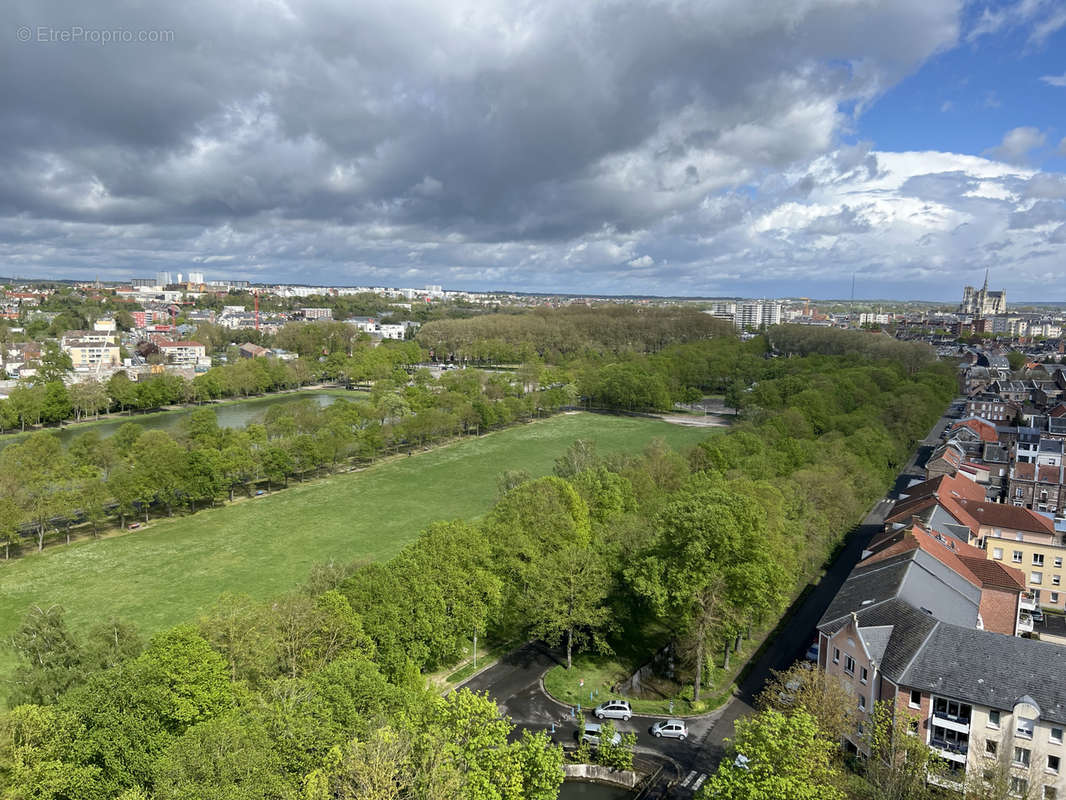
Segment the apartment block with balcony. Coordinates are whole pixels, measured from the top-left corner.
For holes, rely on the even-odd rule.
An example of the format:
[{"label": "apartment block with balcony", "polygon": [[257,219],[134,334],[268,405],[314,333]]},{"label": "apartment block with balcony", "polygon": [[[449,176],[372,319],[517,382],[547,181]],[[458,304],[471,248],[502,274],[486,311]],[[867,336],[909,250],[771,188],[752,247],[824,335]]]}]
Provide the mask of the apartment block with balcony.
[{"label": "apartment block with balcony", "polygon": [[910,529],[880,535],[851,573],[819,624],[819,664],[853,693],[855,729],[844,746],[853,750],[864,751],[863,732],[876,703],[889,702],[895,713],[909,718],[909,728],[940,756],[945,770],[930,776],[930,781],[957,792],[992,768],[1003,769],[1016,793],[1037,797],[1066,797],[1066,786],[1060,773],[1066,715],[1066,662],[1058,645],[1009,635],[1012,615],[1019,613],[1023,579],[1016,569],[983,559],[980,554],[918,525]]}]

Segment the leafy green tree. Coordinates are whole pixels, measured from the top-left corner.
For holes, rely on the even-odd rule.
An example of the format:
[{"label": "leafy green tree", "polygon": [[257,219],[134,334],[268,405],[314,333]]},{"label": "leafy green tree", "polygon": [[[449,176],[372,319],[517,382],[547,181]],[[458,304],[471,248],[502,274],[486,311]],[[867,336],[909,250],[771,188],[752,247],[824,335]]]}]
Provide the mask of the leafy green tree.
[{"label": "leafy green tree", "polygon": [[11,646],[20,659],[14,673],[12,699],[16,703],[24,702],[41,704],[54,703],[67,689],[78,681],[83,652],[66,627],[63,607],[54,605],[46,608],[35,606],[31,608],[11,640]]},{"label": "leafy green tree", "polygon": [[618,770],[633,770],[633,753],[636,742],[636,734],[631,732],[621,733],[619,741],[616,745],[613,741],[616,731],[613,723],[608,720],[602,724],[600,736],[600,743],[597,749],[596,759],[599,764]]},{"label": "leafy green tree", "polygon": [[45,344],[41,356],[38,360],[36,373],[33,379],[38,385],[45,385],[58,382],[62,383],[64,378],[73,370],[73,364],[70,355],[62,350],[57,342],[51,341]]},{"label": "leafy green tree", "polygon": [[711,645],[758,609],[783,597],[787,589],[788,572],[782,554],[782,532],[767,524],[764,502],[737,491],[737,486],[712,475],[698,476],[659,513],[656,538],[640,562],[630,572],[630,579],[637,593],[644,596],[663,619],[672,620],[695,666],[694,699],[699,702],[704,665]]},{"label": "leafy green tree", "polygon": [[156,800],[286,800],[294,796],[293,789],[281,774],[279,759],[265,730],[246,717],[231,713],[194,725],[172,743],[153,765],[154,786],[153,795]]},{"label": "leafy green tree", "polygon": [[113,617],[90,627],[82,647],[83,653],[81,663],[84,670],[91,671],[109,669],[134,658],[142,652],[144,644],[135,626],[122,620]]},{"label": "leafy green tree", "polygon": [[945,766],[920,737],[910,735],[911,716],[908,712],[896,713],[890,701],[876,703],[867,726],[863,744],[870,755],[865,761],[865,776],[872,789],[871,800],[922,800],[933,797],[937,791],[929,783],[929,775],[941,772]]},{"label": "leafy green tree", "polygon": [[107,383],[107,392],[110,398],[120,407],[120,411],[135,408],[137,404],[137,385],[131,381],[124,369],[112,374]]},{"label": "leafy green tree", "polygon": [[729,800],[843,800],[844,794],[839,787],[840,778],[831,758],[839,745],[819,730],[813,717],[801,711],[786,717],[773,709],[736,721],[736,733],[730,748],[738,758],[726,758],[696,796],[701,800],[713,798]]},{"label": "leafy green tree", "polygon": [[11,545],[18,545],[20,540],[19,529],[22,512],[12,495],[0,493],[0,542],[4,547],[4,560],[9,559]]}]

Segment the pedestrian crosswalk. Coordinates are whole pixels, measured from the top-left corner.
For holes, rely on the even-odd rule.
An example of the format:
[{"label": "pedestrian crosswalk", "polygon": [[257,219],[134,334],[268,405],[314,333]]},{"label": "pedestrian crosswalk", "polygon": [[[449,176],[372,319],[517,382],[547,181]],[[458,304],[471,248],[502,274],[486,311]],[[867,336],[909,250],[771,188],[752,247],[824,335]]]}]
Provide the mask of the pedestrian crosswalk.
[{"label": "pedestrian crosswalk", "polygon": [[698,791],[708,777],[706,773],[699,773],[695,770],[691,770],[679,784],[681,788],[689,789],[693,792]]}]

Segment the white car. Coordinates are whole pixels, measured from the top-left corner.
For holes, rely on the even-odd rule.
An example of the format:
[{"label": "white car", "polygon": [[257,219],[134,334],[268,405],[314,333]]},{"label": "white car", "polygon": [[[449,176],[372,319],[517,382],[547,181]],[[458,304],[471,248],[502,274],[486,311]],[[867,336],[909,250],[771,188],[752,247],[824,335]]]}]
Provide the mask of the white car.
[{"label": "white car", "polygon": [[596,707],[593,713],[596,718],[601,720],[606,718],[617,719],[628,721],[631,717],[632,713],[630,703],[624,700],[609,700]]},{"label": "white car", "polygon": [[682,741],[687,738],[687,727],[685,721],[678,719],[668,719],[657,722],[651,727],[651,734],[657,738],[665,737],[670,738],[676,738]]},{"label": "white car", "polygon": [[[579,731],[575,734],[579,741],[587,741],[592,745],[598,747],[601,742],[602,726],[597,723],[585,722],[584,729]],[[621,743],[621,734],[616,731],[612,737],[610,743],[616,746]]]}]

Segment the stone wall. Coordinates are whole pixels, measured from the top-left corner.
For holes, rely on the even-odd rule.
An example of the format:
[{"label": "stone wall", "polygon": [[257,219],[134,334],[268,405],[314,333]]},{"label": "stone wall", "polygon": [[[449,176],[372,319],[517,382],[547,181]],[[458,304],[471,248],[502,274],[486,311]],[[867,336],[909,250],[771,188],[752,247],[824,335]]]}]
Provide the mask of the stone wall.
[{"label": "stone wall", "polygon": [[564,774],[567,779],[573,779],[595,781],[620,786],[632,789],[641,781],[641,775],[636,772],[619,770],[599,765],[587,764],[564,764]]}]

